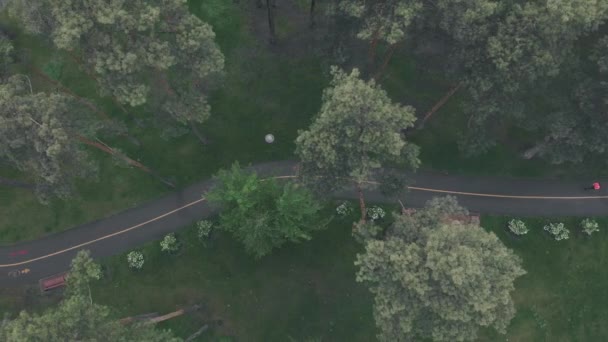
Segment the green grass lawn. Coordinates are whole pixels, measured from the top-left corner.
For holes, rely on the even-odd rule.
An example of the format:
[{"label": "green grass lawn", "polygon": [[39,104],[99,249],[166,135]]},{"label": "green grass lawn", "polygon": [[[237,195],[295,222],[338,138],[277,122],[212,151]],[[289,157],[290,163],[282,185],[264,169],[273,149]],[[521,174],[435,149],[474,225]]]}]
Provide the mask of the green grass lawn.
[{"label": "green grass lawn", "polygon": [[360,247],[350,236],[350,220],[332,221],[329,229],[315,234],[312,241],[296,245],[287,245],[270,256],[257,261],[244,253],[242,246],[227,236],[218,236],[206,248],[199,244],[190,228],[178,236],[185,244],[181,255],[170,256],[161,253],[158,242],[151,243],[142,248],[146,258],[143,271],[135,272],[128,269],[124,254],[111,258],[103,263],[111,275],[94,286],[93,296],[97,302],[114,306],[121,316],[153,312],[165,313],[193,303],[199,303],[205,306],[200,313],[180,318],[162,325],[171,328],[178,334],[185,337],[195,331],[206,322],[222,321],[219,327],[216,322],[207,337],[225,335],[236,337],[238,341],[287,341],[290,336],[298,341],[311,337],[322,337],[324,341],[373,341],[375,330],[371,309],[371,297],[366,288],[354,281],[354,258]]},{"label": "green grass lawn", "polygon": [[[231,336],[237,341],[288,341],[290,337],[299,341],[311,337],[320,337],[324,341],[373,341],[376,331],[372,315],[372,296],[364,286],[355,282],[353,261],[362,248],[350,235],[351,223],[356,217],[355,212],[351,218],[334,219],[327,230],[315,233],[312,241],[286,245],[258,262],[246,255],[241,245],[228,236],[217,233],[205,248],[196,239],[193,226],[180,231],[177,238],[184,244],[178,255],[162,254],[157,240],[141,247],[146,258],[143,270],[135,272],[128,269],[125,254],[102,260],[107,275],[93,286],[93,296],[96,302],[112,306],[120,317],[152,312],[165,313],[197,303],[204,306],[199,312],[162,323],[160,327],[171,328],[180,336],[187,337],[205,323],[212,327],[199,341],[214,341],[221,336]],[[599,219],[600,231],[589,237],[579,232],[579,218],[550,219],[542,218],[524,219],[531,232],[521,237],[513,237],[505,228],[510,217],[482,216],[482,226],[498,235],[506,246],[522,257],[527,274],[517,280],[514,296],[517,314],[504,336],[488,330],[481,331],[479,341],[603,341],[608,334],[605,322],[608,318],[608,276],[605,271],[608,266],[608,251],[604,248],[608,243],[608,218]],[[0,307],[13,311],[23,308],[39,310],[52,304],[57,297],[40,299],[34,291],[11,292],[3,289],[0,293]],[[541,228],[548,222],[564,222],[571,232],[569,240],[555,241]]]},{"label": "green grass lawn", "polygon": [[[254,261],[243,253],[241,246],[223,235],[206,249],[195,242],[188,242],[182,256],[162,256],[157,241],[143,248],[147,258],[145,268],[140,274],[128,271],[124,254],[104,262],[113,275],[95,287],[94,295],[97,301],[116,307],[122,315],[171,311],[178,305],[199,302],[205,303],[209,311],[204,314],[182,318],[166,324],[185,337],[208,320],[221,319],[225,324],[214,333],[233,335],[240,341],[284,341],[290,336],[300,340],[306,337],[322,337],[322,341],[372,341],[375,334],[371,311],[372,297],[364,287],[354,281],[355,268],[353,264],[355,254],[361,250],[350,235],[350,220],[333,221],[328,230],[316,234],[312,241],[298,245],[289,245],[259,262]],[[549,219],[525,219],[530,231],[526,236],[516,238],[506,232],[507,217],[482,217],[482,225],[497,234],[504,243],[522,257],[527,274],[517,281],[514,296],[518,312],[505,336],[489,331],[482,331],[480,341],[602,341],[608,336],[608,328],[603,324],[608,318],[608,274],[604,271],[608,266],[608,252],[604,247],[608,242],[608,219],[599,219],[601,231],[590,237],[582,234],[578,228],[579,219],[563,219],[572,232],[569,240],[556,242],[541,229]],[[194,240],[192,231],[182,233],[182,239]]]},{"label": "green grass lawn", "polygon": [[[526,236],[516,238],[505,230],[509,217],[482,217],[482,225],[497,234],[504,243],[522,257],[527,274],[518,280],[514,297],[518,313],[507,332],[508,341],[605,341],[608,335],[608,327],[604,324],[608,318],[608,274],[606,270],[608,266],[608,218],[599,219],[600,231],[589,237],[579,231],[580,218],[556,219],[524,219],[530,231]],[[554,241],[542,228],[548,222],[564,222],[570,230],[570,240]],[[494,334],[486,334],[485,340],[492,341],[505,339]]]}]

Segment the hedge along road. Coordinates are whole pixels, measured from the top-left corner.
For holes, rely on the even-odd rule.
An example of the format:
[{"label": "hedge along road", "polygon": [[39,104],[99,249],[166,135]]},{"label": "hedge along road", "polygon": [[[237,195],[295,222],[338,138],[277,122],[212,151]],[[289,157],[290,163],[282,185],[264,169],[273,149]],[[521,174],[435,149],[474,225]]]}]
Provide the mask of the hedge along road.
[{"label": "hedge along road", "polygon": [[[164,235],[199,220],[217,214],[218,208],[209,204],[202,196],[215,182],[206,180],[167,196],[105,218],[35,240],[0,247],[0,287],[18,286],[35,283],[42,278],[68,270],[71,260],[80,249],[89,249],[95,258],[106,257],[133,249],[149,241],[159,239]],[[602,216],[608,213],[608,193],[603,190],[591,193],[582,189],[594,180],[580,181],[534,180],[455,176],[436,173],[421,172],[411,175],[412,182],[407,193],[400,198],[405,205],[411,207],[421,207],[428,200],[435,196],[454,195],[462,205],[474,212],[523,216]],[[251,167],[260,177],[294,178],[297,171],[297,163],[293,161],[260,163]],[[370,202],[389,202],[396,203],[395,199],[386,198],[377,191],[366,191],[366,199]],[[336,192],[334,196],[338,198],[353,199],[358,197],[353,189]]]}]

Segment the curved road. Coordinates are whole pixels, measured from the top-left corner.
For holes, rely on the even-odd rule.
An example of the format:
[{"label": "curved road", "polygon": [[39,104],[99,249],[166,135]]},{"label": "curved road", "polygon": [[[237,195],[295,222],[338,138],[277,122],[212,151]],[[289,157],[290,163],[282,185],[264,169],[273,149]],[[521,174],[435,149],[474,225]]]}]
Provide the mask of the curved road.
[{"label": "curved road", "polygon": [[[105,218],[36,240],[0,247],[0,288],[35,283],[42,278],[67,270],[71,260],[79,249],[89,249],[95,258],[110,256],[132,249],[148,241],[161,238],[163,235],[211,215],[218,211],[200,196],[213,185],[211,180],[206,180],[167,196]],[[432,197],[450,194],[456,196],[461,204],[474,212],[523,216],[599,216],[608,214],[608,192],[585,192],[582,187],[589,185],[587,181],[530,180],[501,178],[456,176],[424,172],[410,175],[413,181],[408,193],[401,199],[408,207],[420,207]],[[293,178],[296,173],[296,161],[284,161],[258,164],[250,168],[263,177]],[[376,191],[366,191],[366,198],[374,203],[388,200]],[[343,198],[356,198],[355,191],[342,191],[334,195]]]}]

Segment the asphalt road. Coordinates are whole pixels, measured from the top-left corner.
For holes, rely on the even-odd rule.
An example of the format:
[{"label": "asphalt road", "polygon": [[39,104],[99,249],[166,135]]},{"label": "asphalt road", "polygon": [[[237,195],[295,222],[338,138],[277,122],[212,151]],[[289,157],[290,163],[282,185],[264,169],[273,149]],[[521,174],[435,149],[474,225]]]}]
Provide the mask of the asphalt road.
[{"label": "asphalt road", "polygon": [[[0,287],[9,287],[37,283],[39,279],[68,270],[71,260],[80,249],[90,249],[94,258],[106,257],[131,250],[151,240],[159,239],[166,234],[214,214],[217,210],[201,197],[213,185],[213,181],[205,180],[167,196],[105,218],[36,240],[0,247]],[[602,216],[608,214],[608,191],[602,190],[590,192],[582,189],[594,180],[572,181],[550,180],[530,180],[484,177],[467,177],[424,172],[411,175],[413,182],[401,200],[407,207],[420,207],[432,197],[450,194],[456,196],[461,204],[474,212],[520,216]],[[296,163],[292,161],[284,161],[259,164],[252,167],[261,177],[283,177],[288,178],[296,173]],[[391,201],[375,191],[366,191],[366,200],[381,202]],[[340,198],[356,198],[356,193],[352,189],[334,194]]]}]

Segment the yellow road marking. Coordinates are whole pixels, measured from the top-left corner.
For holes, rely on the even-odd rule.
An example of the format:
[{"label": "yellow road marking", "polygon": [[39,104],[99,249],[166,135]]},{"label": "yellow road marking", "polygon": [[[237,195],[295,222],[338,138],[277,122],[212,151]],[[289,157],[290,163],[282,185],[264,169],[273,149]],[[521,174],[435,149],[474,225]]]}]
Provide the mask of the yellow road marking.
[{"label": "yellow road marking", "polygon": [[608,196],[543,196],[521,195],[510,195],[488,194],[480,193],[464,192],[448,190],[444,190],[428,188],[410,186],[409,189],[413,190],[431,192],[451,194],[464,195],[482,197],[502,198],[521,199],[531,199],[554,200],[570,200],[591,199],[595,199],[608,198]]},{"label": "yellow road marking", "polygon": [[0,269],[1,268],[13,267],[23,265],[40,260],[49,258],[53,256],[67,252],[93,243],[107,239],[114,236],[119,235],[140,227],[149,223],[159,220],[176,212],[184,209],[188,207],[192,206],[205,200],[204,196],[203,198],[197,200],[189,203],[183,206],[156,217],[149,220],[130,227],[89,241],[55,252],[35,258],[11,264],[4,264],[0,265]]},{"label": "yellow road marking", "polygon": [[[163,218],[184,209],[206,200],[203,196],[202,198],[197,200],[141,223],[124,229],[86,242],[61,250],[49,254],[23,261],[11,264],[0,264],[0,268],[5,268],[19,266],[45,259],[100,241],[122,234]],[[428,188],[408,186],[408,189],[420,191],[471,196],[499,198],[526,199],[564,200],[597,199],[608,198],[608,196],[527,196],[506,195],[465,192]],[[295,178],[298,176],[292,175],[280,176],[270,177],[277,179]],[[373,181],[365,181],[365,183],[374,184],[380,183]]]}]

